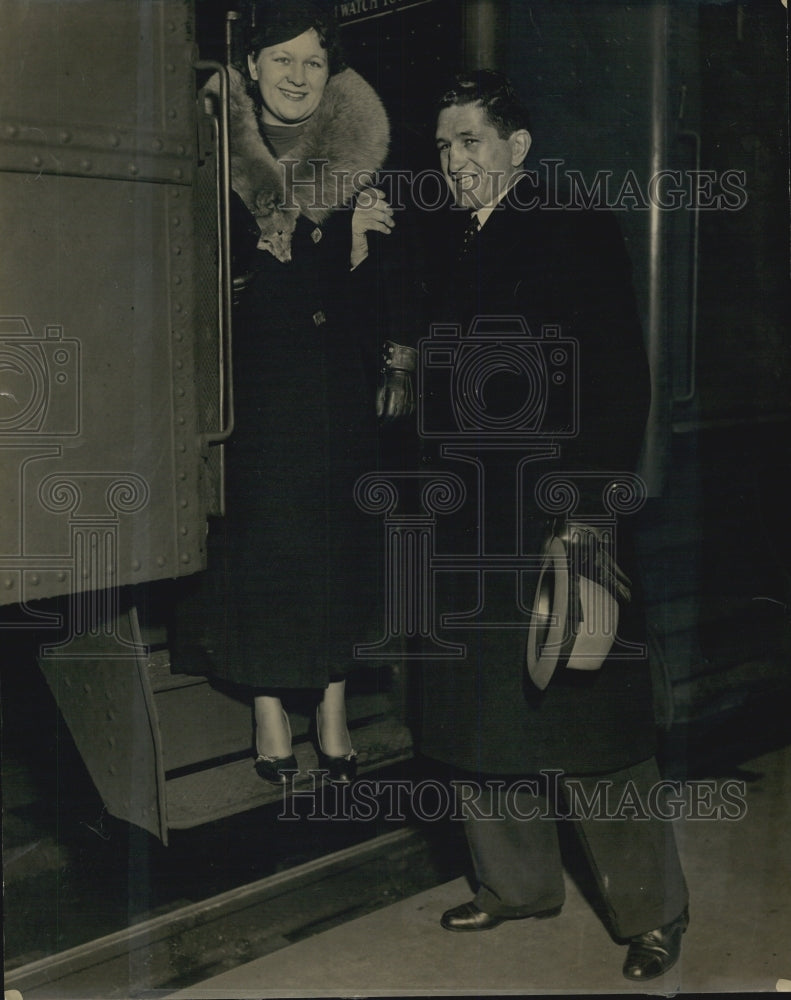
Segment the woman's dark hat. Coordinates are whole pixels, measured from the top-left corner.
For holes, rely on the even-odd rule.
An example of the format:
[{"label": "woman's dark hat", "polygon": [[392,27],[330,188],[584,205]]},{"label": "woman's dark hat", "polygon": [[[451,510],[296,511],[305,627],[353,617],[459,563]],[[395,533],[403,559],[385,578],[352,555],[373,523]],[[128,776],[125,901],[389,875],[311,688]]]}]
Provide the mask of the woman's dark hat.
[{"label": "woman's dark hat", "polygon": [[319,4],[304,0],[254,0],[246,5],[246,25],[250,39],[256,49],[277,45],[299,36],[311,28],[322,29],[321,34],[334,30],[334,16]]},{"label": "woman's dark hat", "polygon": [[238,45],[234,45],[236,61],[240,63],[247,53],[278,45],[297,37],[312,28],[316,30],[323,46],[328,50],[331,74],[339,71],[344,67],[332,5],[308,0],[247,0],[239,4],[240,19],[236,29],[241,35]]}]

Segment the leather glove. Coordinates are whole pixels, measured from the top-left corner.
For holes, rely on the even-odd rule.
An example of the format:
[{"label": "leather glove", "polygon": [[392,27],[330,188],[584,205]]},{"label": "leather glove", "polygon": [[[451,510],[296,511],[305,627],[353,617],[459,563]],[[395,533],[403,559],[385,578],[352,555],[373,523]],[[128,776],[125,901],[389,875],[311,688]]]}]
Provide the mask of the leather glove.
[{"label": "leather glove", "polygon": [[415,349],[387,341],[384,345],[381,379],[377,392],[376,403],[376,412],[382,424],[389,424],[398,419],[411,416],[415,409],[415,395],[413,376],[416,366],[417,353]]}]

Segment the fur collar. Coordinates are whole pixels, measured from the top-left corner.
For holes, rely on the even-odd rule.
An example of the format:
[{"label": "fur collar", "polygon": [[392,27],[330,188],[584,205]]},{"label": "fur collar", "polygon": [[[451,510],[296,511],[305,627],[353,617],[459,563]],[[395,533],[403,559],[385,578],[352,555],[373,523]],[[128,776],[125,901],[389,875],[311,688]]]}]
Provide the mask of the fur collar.
[{"label": "fur collar", "polygon": [[[299,214],[318,224],[323,222],[333,210],[349,202],[354,194],[371,183],[370,175],[381,167],[388,150],[389,126],[384,107],[372,87],[353,70],[347,69],[331,77],[327,84],[321,101],[295,145],[279,163],[261,137],[254,105],[240,72],[230,67],[230,137],[232,186],[258,222],[266,248],[280,260],[289,260],[291,237]],[[216,90],[216,82],[212,81],[208,89]]]}]

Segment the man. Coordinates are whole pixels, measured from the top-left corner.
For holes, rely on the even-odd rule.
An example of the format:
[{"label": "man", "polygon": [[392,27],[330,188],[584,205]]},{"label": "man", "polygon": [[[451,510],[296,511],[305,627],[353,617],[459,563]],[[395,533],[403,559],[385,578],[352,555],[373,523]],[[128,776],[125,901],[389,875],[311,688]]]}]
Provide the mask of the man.
[{"label": "man", "polygon": [[[623,971],[627,978],[643,981],[661,975],[678,960],[689,898],[669,823],[657,816],[652,699],[637,593],[615,562],[630,568],[622,527],[618,524],[617,553],[604,550],[596,527],[571,542],[570,527],[605,523],[614,505],[603,494],[634,468],[649,404],[648,374],[623,240],[611,213],[550,209],[524,165],[532,141],[526,111],[506,79],[488,70],[458,77],[439,102],[436,138],[440,164],[455,204],[442,221],[433,214],[434,240],[426,283],[431,296],[432,344],[422,346],[420,422],[425,469],[454,473],[465,486],[466,501],[456,513],[437,520],[436,607],[441,639],[463,643],[465,656],[424,662],[422,753],[462,771],[466,831],[478,884],[476,897],[444,913],[441,925],[451,931],[491,930],[505,920],[548,915],[562,907],[564,893],[555,818],[571,816],[609,912],[614,935],[629,945]],[[554,521],[556,551],[574,553],[580,573],[564,575],[564,562],[555,560],[557,590],[565,579],[572,594],[568,612],[583,606],[583,626],[596,625],[603,602],[613,612],[617,594],[618,629],[604,661],[584,652],[573,670],[560,658],[547,683],[540,612],[538,566],[553,521],[551,504],[539,503],[542,477],[561,474],[576,492],[564,530],[562,516]],[[588,575],[603,584],[594,603],[579,604]],[[535,661],[526,669],[526,636]]]}]

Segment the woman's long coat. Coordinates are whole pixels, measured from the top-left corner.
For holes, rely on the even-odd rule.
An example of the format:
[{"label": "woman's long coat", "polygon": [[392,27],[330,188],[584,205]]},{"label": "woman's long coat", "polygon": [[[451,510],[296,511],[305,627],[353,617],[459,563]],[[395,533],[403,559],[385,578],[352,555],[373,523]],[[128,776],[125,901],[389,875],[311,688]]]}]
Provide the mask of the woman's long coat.
[{"label": "woman's long coat", "polygon": [[365,184],[358,171],[376,171],[387,153],[388,127],[384,109],[372,89],[350,69],[329,80],[321,104],[287,157],[294,162],[285,176],[259,134],[253,107],[239,75],[232,71],[232,184],[236,193],[232,223],[236,271],[247,272],[247,284],[233,318],[235,429],[226,446],[226,515],[211,527],[208,540],[208,569],[192,583],[192,594],[179,603],[175,642],[178,666],[256,688],[319,688],[352,665],[354,644],[377,638],[382,620],[381,524],[354,503],[356,478],[375,469],[378,461],[375,392],[377,333],[359,326],[349,292],[351,195]]},{"label": "woman's long coat", "polygon": [[[630,267],[615,218],[609,213],[524,209],[536,192],[524,180],[488,220],[466,255],[458,259],[466,213],[451,210],[443,226],[431,219],[438,240],[426,283],[431,293],[431,320],[437,324],[459,324],[459,344],[481,342],[477,371],[486,375],[476,388],[474,366],[452,386],[442,368],[443,354],[422,355],[423,472],[451,471],[465,483],[467,500],[455,514],[436,517],[435,621],[440,639],[466,646],[463,659],[426,659],[423,664],[422,750],[427,755],[474,773],[526,774],[557,767],[569,773],[609,773],[653,755],[654,726],[647,656],[622,660],[611,655],[597,672],[557,669],[546,691],[539,692],[525,670],[528,614],[533,605],[538,572],[497,571],[494,556],[541,554],[552,519],[537,503],[533,490],[543,473],[568,473],[581,489],[576,515],[605,515],[600,484],[634,469],[646,419],[650,393],[647,366],[631,284]],[[475,317],[488,317],[507,330],[516,315],[526,321],[531,337],[506,336],[498,349],[469,332]],[[531,433],[506,435],[499,448],[493,443],[532,390],[545,395],[545,410],[531,413]],[[518,345],[541,342],[550,379],[526,389]],[[645,642],[637,580],[633,580],[631,603],[621,606],[618,639]],[[461,394],[479,390],[495,431],[463,425],[461,433],[442,436],[442,427],[481,416]],[[620,565],[633,575],[627,540],[628,517],[616,529],[616,554]],[[573,373],[567,355],[551,356],[553,335],[577,343]],[[486,350],[504,350],[499,363],[486,366]],[[448,556],[469,557],[461,569],[450,570]],[[558,457],[541,457],[539,451],[558,443]],[[451,351],[456,365],[464,357],[458,345]],[[442,617],[467,612],[467,622]],[[448,333],[435,329],[432,342]],[[526,458],[516,475],[518,458]]]}]

